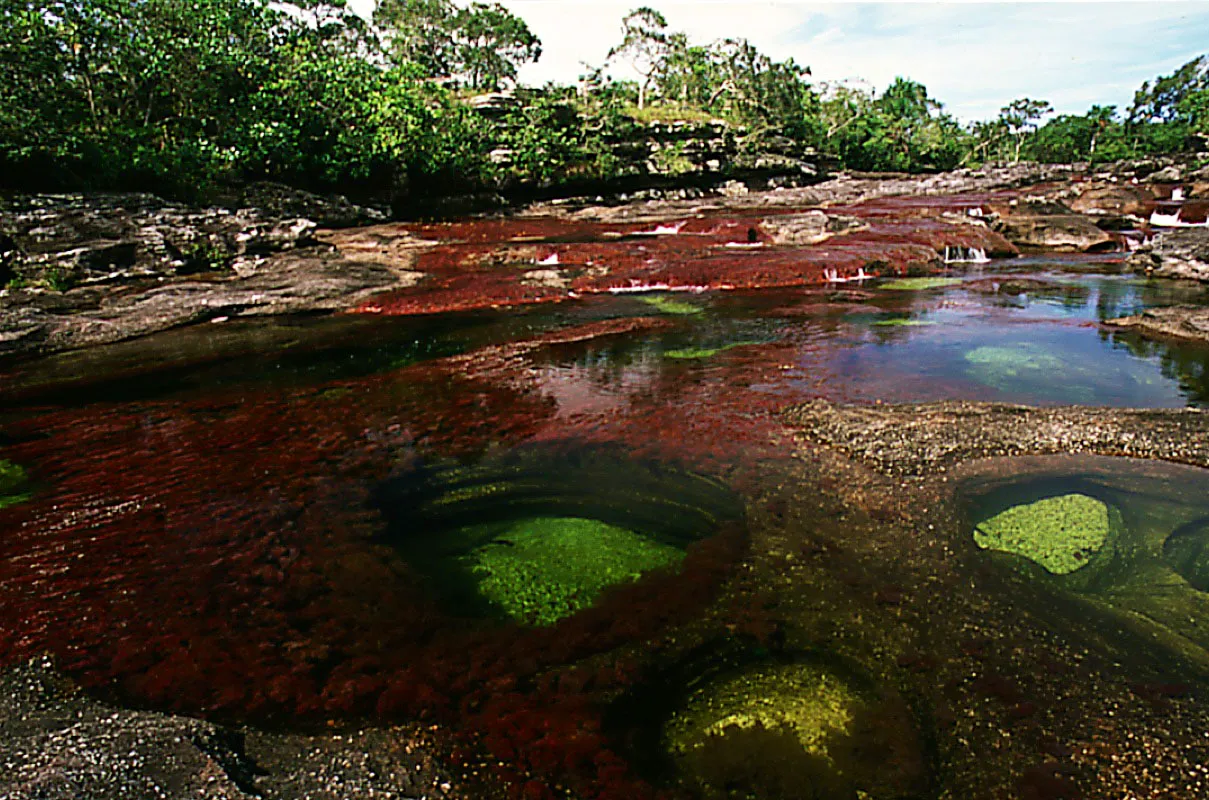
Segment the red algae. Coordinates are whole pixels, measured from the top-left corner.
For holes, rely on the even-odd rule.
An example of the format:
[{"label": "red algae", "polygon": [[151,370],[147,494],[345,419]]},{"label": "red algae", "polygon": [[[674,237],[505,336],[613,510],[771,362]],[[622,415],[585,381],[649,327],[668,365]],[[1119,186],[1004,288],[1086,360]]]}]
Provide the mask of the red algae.
[{"label": "red algae", "polygon": [[947,248],[978,249],[997,256],[1018,255],[1015,247],[967,213],[1009,196],[1006,192],[946,197],[888,198],[830,210],[863,219],[868,227],[807,246],[776,247],[760,228],[761,219],[806,209],[780,209],[757,216],[701,216],[644,226],[579,222],[550,218],[538,218],[406,226],[406,232],[436,243],[418,256],[414,267],[426,276],[416,286],[379,295],[352,310],[357,313],[404,315],[564,301],[586,294],[651,290],[689,291],[804,287],[866,275],[898,275],[933,272],[943,265],[940,258]]}]

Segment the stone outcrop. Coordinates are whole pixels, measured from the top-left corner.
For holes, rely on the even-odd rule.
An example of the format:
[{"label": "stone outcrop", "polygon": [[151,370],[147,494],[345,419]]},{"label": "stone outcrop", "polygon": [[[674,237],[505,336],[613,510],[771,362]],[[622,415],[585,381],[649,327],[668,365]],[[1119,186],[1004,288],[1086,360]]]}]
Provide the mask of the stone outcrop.
[{"label": "stone outcrop", "polygon": [[49,659],[36,659],[0,675],[0,761],[6,765],[0,777],[0,797],[48,800],[125,800],[144,797],[193,798],[200,800],[293,800],[304,797],[345,800],[373,797],[395,800],[464,797],[422,747],[417,732],[401,728],[373,729],[326,736],[284,735],[218,725],[198,719],[123,709],[92,701],[56,672]]},{"label": "stone outcrop", "polygon": [[956,402],[865,407],[835,405],[823,399],[788,409],[784,417],[801,430],[802,438],[831,447],[883,474],[894,476],[931,476],[971,460],[991,457],[1057,454],[1090,454],[1146,458],[1161,454],[1164,459],[1199,467],[1209,467],[1209,414],[1197,409],[1165,410],[1143,410],[1075,407],[1041,408],[992,403]]},{"label": "stone outcrop", "polygon": [[1128,258],[1127,264],[1136,271],[1160,277],[1180,278],[1209,281],[1209,227],[1187,227],[1167,230],[1158,233],[1152,241],[1142,246]]},{"label": "stone outcrop", "polygon": [[357,207],[339,198],[330,202],[311,194],[269,184],[252,184],[231,200],[256,206],[192,208],[146,194],[24,196],[0,204],[0,273],[4,284],[49,285],[56,288],[234,269],[249,271],[267,255],[315,245],[314,233],[321,223],[332,228],[382,219],[382,213]]},{"label": "stone outcrop", "polygon": [[1135,330],[1147,336],[1163,338],[1172,338],[1209,343],[1209,308],[1197,306],[1173,306],[1145,310],[1141,314],[1109,320],[1103,323],[1110,327]]},{"label": "stone outcrop", "polygon": [[854,217],[841,215],[830,215],[818,209],[798,214],[789,214],[769,217],[762,220],[759,227],[768,234],[774,244],[781,245],[807,245],[821,243],[835,235],[868,228],[868,223]]},{"label": "stone outcrop", "polygon": [[1014,202],[1008,205],[1000,205],[993,208],[1000,215],[993,228],[1013,244],[1022,247],[1071,252],[1090,252],[1115,249],[1117,243],[1088,217],[1076,213],[1061,204],[1050,202]]}]

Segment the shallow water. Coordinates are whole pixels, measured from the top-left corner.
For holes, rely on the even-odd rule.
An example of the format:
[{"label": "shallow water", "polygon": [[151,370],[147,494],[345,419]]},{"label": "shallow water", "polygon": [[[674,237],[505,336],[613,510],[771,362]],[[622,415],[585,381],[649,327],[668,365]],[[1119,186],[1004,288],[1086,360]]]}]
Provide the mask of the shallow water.
[{"label": "shallow water", "polygon": [[[893,484],[795,440],[776,412],[812,398],[861,403],[959,399],[1162,408],[1209,403],[1209,348],[1106,332],[1099,321],[1157,306],[1206,300],[1201,288],[1116,274],[1112,262],[1022,259],[969,268],[954,285],[915,291],[862,287],[592,298],[556,306],[409,318],[341,318],[210,326],[26,364],[2,364],[0,457],[24,467],[20,485],[1,489],[23,500],[0,508],[1,650],[10,662],[48,649],[88,688],[131,704],[292,727],[423,717],[449,731],[449,757],[489,776],[481,796],[523,796],[648,797],[655,785],[705,796],[773,796],[806,781],[820,798],[973,796],[978,790],[1057,799],[1169,787],[1208,715],[1198,699],[1209,665],[1202,546],[1209,483],[1201,471],[1109,459],[972,465],[966,473],[913,487]],[[1055,577],[1021,556],[979,548],[972,526],[1008,506],[1066,493],[1074,487],[1120,510],[1123,522],[1093,579]],[[825,687],[795,718],[759,711],[771,685]],[[685,701],[652,715],[651,692]],[[694,724],[730,729],[723,747]],[[828,731],[804,731],[811,714],[830,720]],[[799,753],[772,770],[763,753]],[[1129,751],[1134,733],[1163,743]],[[749,794],[717,793],[732,778]]]}]

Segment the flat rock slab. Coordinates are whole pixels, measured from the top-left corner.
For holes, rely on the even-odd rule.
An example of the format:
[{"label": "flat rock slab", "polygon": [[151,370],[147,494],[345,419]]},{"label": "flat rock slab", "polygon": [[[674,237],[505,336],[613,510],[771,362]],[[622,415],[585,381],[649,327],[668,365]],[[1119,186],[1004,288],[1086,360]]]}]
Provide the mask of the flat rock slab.
[{"label": "flat rock slab", "polygon": [[396,800],[464,797],[425,752],[416,731],[400,728],[372,729],[338,735],[316,736],[284,735],[224,727],[198,719],[121,709],[91,700],[57,673],[49,659],[36,659],[0,675],[0,798],[16,800],[129,800],[136,798],[211,800],[365,800]]},{"label": "flat rock slab", "polygon": [[784,415],[804,439],[833,448],[884,474],[895,476],[927,476],[950,469],[968,460],[991,457],[1060,454],[1089,454],[1159,459],[1209,468],[1209,413],[1197,409],[1145,410],[1071,407],[1044,408],[988,403],[962,402],[877,406],[838,406],[821,399],[788,409]]},{"label": "flat rock slab", "polygon": [[1174,306],[1169,307],[1149,309],[1137,315],[1108,320],[1104,324],[1111,327],[1135,330],[1146,336],[1158,338],[1172,338],[1209,343],[1209,308],[1198,306]]}]

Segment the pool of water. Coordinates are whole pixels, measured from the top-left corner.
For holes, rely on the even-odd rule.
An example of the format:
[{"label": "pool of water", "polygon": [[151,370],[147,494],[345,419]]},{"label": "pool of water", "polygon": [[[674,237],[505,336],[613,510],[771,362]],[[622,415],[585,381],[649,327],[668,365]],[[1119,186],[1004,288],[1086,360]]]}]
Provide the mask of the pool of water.
[{"label": "pool of water", "polygon": [[[859,404],[957,399],[1160,408],[1207,404],[1209,348],[1107,332],[1100,321],[1154,307],[1207,300],[1200,287],[1123,276],[1110,261],[1074,259],[1000,261],[959,273],[947,284],[609,296],[515,310],[383,319],[352,316],[206,326],[40,361],[0,363],[0,604],[0,650],[9,662],[48,650],[91,691],[141,706],[296,728],[418,718],[435,720],[448,735],[446,755],[484,779],[477,796],[653,797],[657,789],[699,796],[781,796],[806,784],[819,799],[994,795],[1068,798],[1111,785],[1141,796],[1181,770],[1209,716],[1199,699],[1209,662],[1201,599],[1208,576],[1203,472],[1116,461],[993,464],[915,487],[887,481],[822,450],[797,443],[777,412],[814,397]],[[1106,521],[1068,550],[1025,534],[1009,509],[1077,494]],[[798,697],[769,711],[768,695]]]}]

